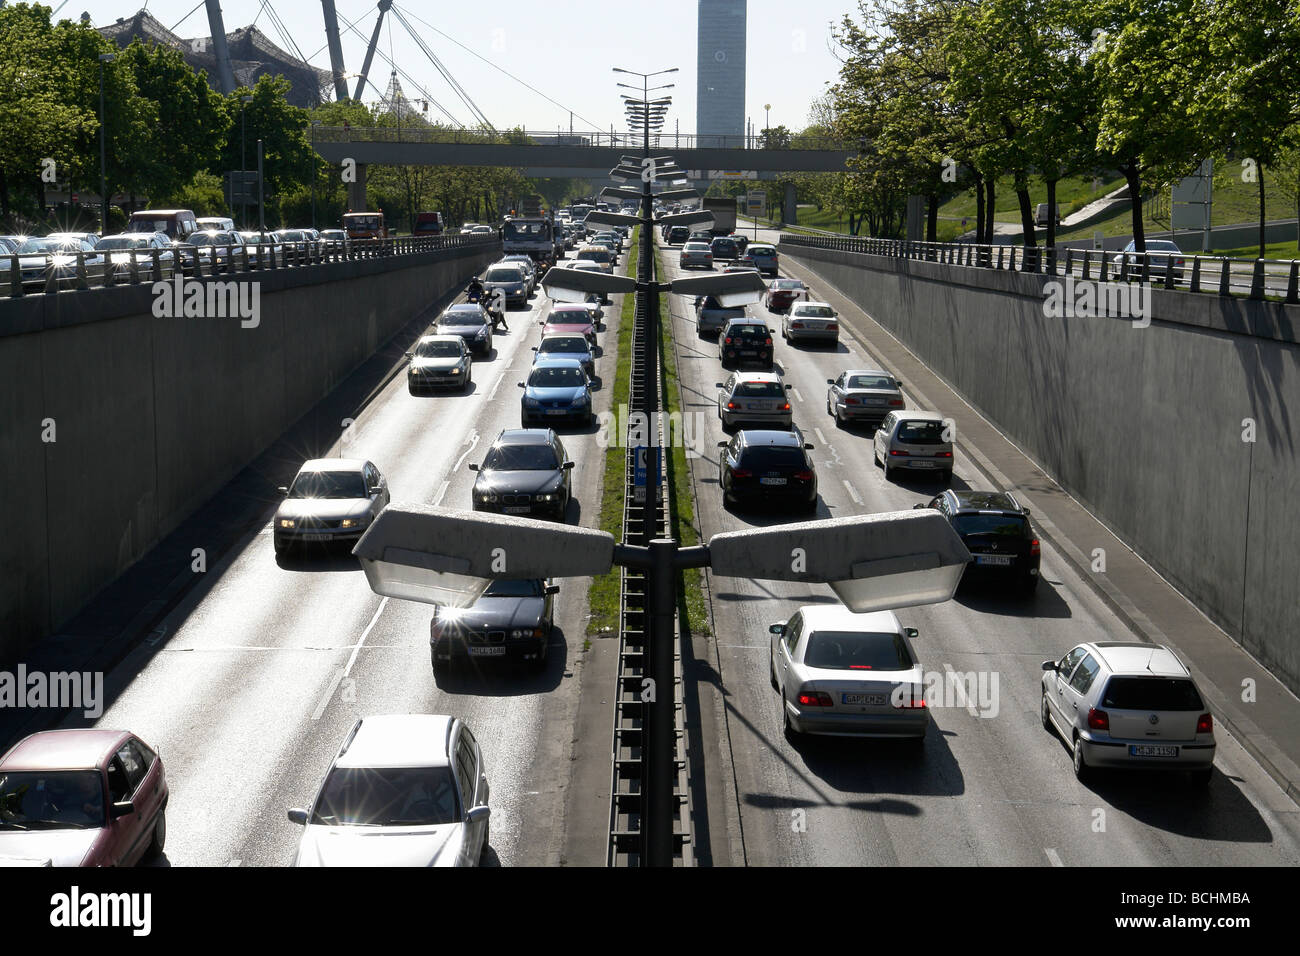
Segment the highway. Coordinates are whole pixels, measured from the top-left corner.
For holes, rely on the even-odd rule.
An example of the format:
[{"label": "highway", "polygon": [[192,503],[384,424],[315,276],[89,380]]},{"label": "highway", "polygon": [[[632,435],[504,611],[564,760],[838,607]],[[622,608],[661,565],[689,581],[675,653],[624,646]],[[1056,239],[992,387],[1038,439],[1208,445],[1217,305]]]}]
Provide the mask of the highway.
[{"label": "highway", "polygon": [[[932,710],[932,726],[922,755],[894,743],[818,738],[791,744],[782,731],[780,696],[769,686],[769,622],[784,621],[801,605],[834,601],[829,587],[710,577],[715,639],[694,641],[692,656],[716,671],[721,713],[704,725],[716,729],[700,746],[712,780],[736,781],[726,801],[708,801],[715,858],[736,865],[958,865],[1075,866],[1296,865],[1300,860],[1300,822],[1295,805],[1222,727],[1217,727],[1217,771],[1208,793],[1197,794],[1182,775],[1101,778],[1090,790],[1074,780],[1068,748],[1039,722],[1040,665],[1085,640],[1133,640],[1132,634],[1045,540],[1040,588],[1031,599],[965,583],[951,602],[899,611],[901,623],[920,629],[915,646],[927,671],[983,672],[999,693],[987,700],[954,699]],[[812,444],[820,491],[819,518],[905,509],[934,497],[941,484],[924,476],[887,483],[873,461],[869,432],[837,428],[826,410],[826,381],[847,368],[880,366],[865,313],[783,255],[781,273],[801,278],[839,310],[842,332],[839,347],[786,345],[779,336],[779,318],[758,304],[748,311],[771,318],[778,367],[789,384],[795,422]],[[690,300],[670,295],[685,411],[703,415],[702,457],[693,460],[693,479],[703,536],[785,520],[780,515],[724,511],[717,478],[718,442],[725,437],[716,413],[716,383],[723,378],[714,340],[696,336]],[[934,408],[954,416],[960,437],[964,414],[946,388],[918,393],[903,375],[908,408]],[[953,487],[994,488],[969,457],[958,451]],[[669,278],[679,274],[674,247],[661,253]],[[778,234],[760,229],[759,239],[775,243]]]},{"label": "highway", "polygon": [[[277,562],[272,545],[269,503],[262,529],[245,537],[156,629],[166,640],[140,646],[105,678],[110,705],[97,725],[128,728],[160,750],[171,786],[165,863],[182,866],[284,866],[291,860],[301,829],[286,820],[286,809],[308,805],[354,719],[372,713],[447,713],[465,718],[481,744],[491,788],[491,846],[484,862],[511,865],[553,865],[561,860],[575,720],[580,692],[587,609],[584,582],[561,582],[548,664],[539,676],[486,665],[480,675],[460,667],[440,687],[433,678],[429,653],[430,606],[378,597],[370,590],[357,562],[343,550],[322,558],[298,553]],[[508,312],[509,333],[496,335],[494,355],[474,361],[472,393],[410,396],[400,369],[349,428],[330,455],[372,459],[388,479],[393,502],[428,502],[470,508],[471,471],[500,430],[519,427],[520,391],[549,301],[538,288],[528,306]],[[594,429],[560,433],[575,464],[569,522],[594,525],[603,458]],[[608,799],[586,791],[592,807],[583,811],[599,853],[583,863],[602,865]],[[599,757],[608,792],[609,718],[604,718],[599,738],[582,742]],[[612,297],[599,343],[616,343],[621,297]],[[613,382],[613,350],[598,357],[597,374]],[[595,391],[597,412],[610,407],[610,388]],[[609,697],[603,684],[592,693]]]}]

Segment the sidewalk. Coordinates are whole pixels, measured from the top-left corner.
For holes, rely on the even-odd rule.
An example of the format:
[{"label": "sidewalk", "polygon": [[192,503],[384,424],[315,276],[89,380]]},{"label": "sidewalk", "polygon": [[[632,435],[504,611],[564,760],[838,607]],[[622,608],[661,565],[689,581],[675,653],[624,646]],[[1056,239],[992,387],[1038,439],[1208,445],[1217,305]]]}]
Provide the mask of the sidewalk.
[{"label": "sidewalk", "polygon": [[[1039,531],[1140,640],[1168,645],[1188,666],[1209,702],[1216,721],[1250,753],[1293,801],[1300,803],[1300,700],[1100,522],[968,402],[853,301],[846,298],[809,265],[786,252],[783,260],[793,265],[840,314],[841,329],[905,383],[926,406],[948,410],[961,417],[962,429],[958,444],[996,486],[1013,489],[1029,504]],[[1105,549],[1106,572],[1091,571],[1093,549]]]}]

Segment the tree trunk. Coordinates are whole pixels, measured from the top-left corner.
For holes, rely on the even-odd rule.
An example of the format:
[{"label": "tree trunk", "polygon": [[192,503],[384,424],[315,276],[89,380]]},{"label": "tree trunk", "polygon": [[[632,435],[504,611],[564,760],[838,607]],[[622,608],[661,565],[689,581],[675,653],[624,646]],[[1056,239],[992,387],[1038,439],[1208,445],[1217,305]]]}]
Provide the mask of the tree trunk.
[{"label": "tree trunk", "polygon": [[975,186],[975,191],[977,211],[977,223],[975,233],[977,243],[982,242],[984,233],[985,213],[985,209],[983,177],[976,171]]},{"label": "tree trunk", "polygon": [[1134,247],[1137,252],[1145,252],[1145,241],[1143,219],[1143,206],[1140,187],[1140,173],[1137,159],[1121,164],[1120,169],[1124,176],[1128,187],[1132,206],[1131,217]]},{"label": "tree trunk", "polygon": [[1054,263],[1056,256],[1055,248],[1056,242],[1056,192],[1057,180],[1053,178],[1046,181],[1048,213],[1045,242],[1049,263]]},{"label": "tree trunk", "polygon": [[937,242],[937,220],[939,203],[937,194],[932,193],[927,195],[927,223],[926,230],[927,242],[933,243]]},{"label": "tree trunk", "polygon": [[986,195],[986,208],[985,235],[982,239],[983,244],[991,245],[994,240],[995,181],[995,177],[991,176],[985,181]]},{"label": "tree trunk", "polygon": [[1266,212],[1264,178],[1264,166],[1262,162],[1258,166],[1257,175],[1259,218],[1259,258],[1265,258],[1266,242]]},{"label": "tree trunk", "polygon": [[1022,245],[1028,247],[1036,247],[1037,243],[1034,219],[1034,211],[1027,185],[1017,182],[1016,192],[1018,200],[1022,223]]}]

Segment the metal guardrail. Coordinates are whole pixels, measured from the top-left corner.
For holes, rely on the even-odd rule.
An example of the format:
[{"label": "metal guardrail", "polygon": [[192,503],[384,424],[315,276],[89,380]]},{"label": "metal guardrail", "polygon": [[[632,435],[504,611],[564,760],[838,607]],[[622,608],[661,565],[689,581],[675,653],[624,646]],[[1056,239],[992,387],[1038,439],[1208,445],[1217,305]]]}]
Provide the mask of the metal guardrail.
[{"label": "metal guardrail", "polygon": [[1273,260],[1152,252],[1142,253],[966,243],[936,243],[856,237],[829,237],[782,234],[781,246],[829,249],[987,269],[1070,276],[1083,281],[1159,283],[1164,289],[1242,297],[1253,300],[1278,299],[1289,304],[1300,304],[1300,260]]},{"label": "metal guardrail", "polygon": [[[521,145],[535,145],[619,148],[640,153],[644,144],[643,133],[613,131],[567,132],[556,130],[513,130],[494,133],[472,129],[431,128],[422,126],[388,127],[364,126],[322,127],[315,128],[314,143],[356,142]],[[651,149],[764,149],[760,134],[685,134],[660,132],[651,134]],[[854,150],[854,145],[830,138],[812,140],[802,137],[780,148],[796,150]]]},{"label": "metal guardrail", "polygon": [[63,291],[146,284],[174,278],[178,273],[187,278],[223,277],[298,267],[425,253],[442,249],[501,244],[498,235],[456,235],[270,243],[218,246],[178,246],[168,249],[109,251],[107,263],[103,254],[82,252],[67,256],[67,263],[54,268],[48,262],[39,268],[21,269],[21,261],[38,258],[34,255],[0,254],[0,299],[55,293]]},{"label": "metal guardrail", "polygon": [[[643,680],[648,672],[646,656],[650,597],[645,571],[625,568],[621,571],[619,649],[613,729],[613,756],[607,865],[614,867],[640,867],[644,724],[647,708],[642,698]],[[681,866],[694,866],[690,824],[679,620],[674,622],[674,675],[673,686],[676,738],[676,777],[675,852]],[[667,453],[660,456],[658,528],[645,529],[641,504],[635,500],[634,475],[636,449],[628,443],[626,467],[622,541],[631,545],[647,545],[653,539],[671,536]],[[648,322],[643,310],[643,297],[638,296],[633,332],[628,403],[630,409],[644,408],[648,377],[642,358]],[[654,281],[654,263],[638,262],[639,281]],[[656,416],[659,447],[667,449],[662,416]],[[654,381],[663,383],[661,360]]]}]

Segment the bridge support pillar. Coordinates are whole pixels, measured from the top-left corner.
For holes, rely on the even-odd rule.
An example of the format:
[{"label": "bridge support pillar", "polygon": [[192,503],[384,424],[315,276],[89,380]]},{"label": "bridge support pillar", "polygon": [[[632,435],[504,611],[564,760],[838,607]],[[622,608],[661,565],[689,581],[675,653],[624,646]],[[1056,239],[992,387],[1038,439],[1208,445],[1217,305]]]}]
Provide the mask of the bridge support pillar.
[{"label": "bridge support pillar", "polygon": [[781,227],[787,224],[797,224],[797,197],[795,183],[787,182],[784,186],[781,211]]},{"label": "bridge support pillar", "polygon": [[363,212],[368,211],[366,195],[366,185],[367,165],[358,163],[355,167],[355,180],[348,183],[347,190],[348,207],[351,212]]}]

